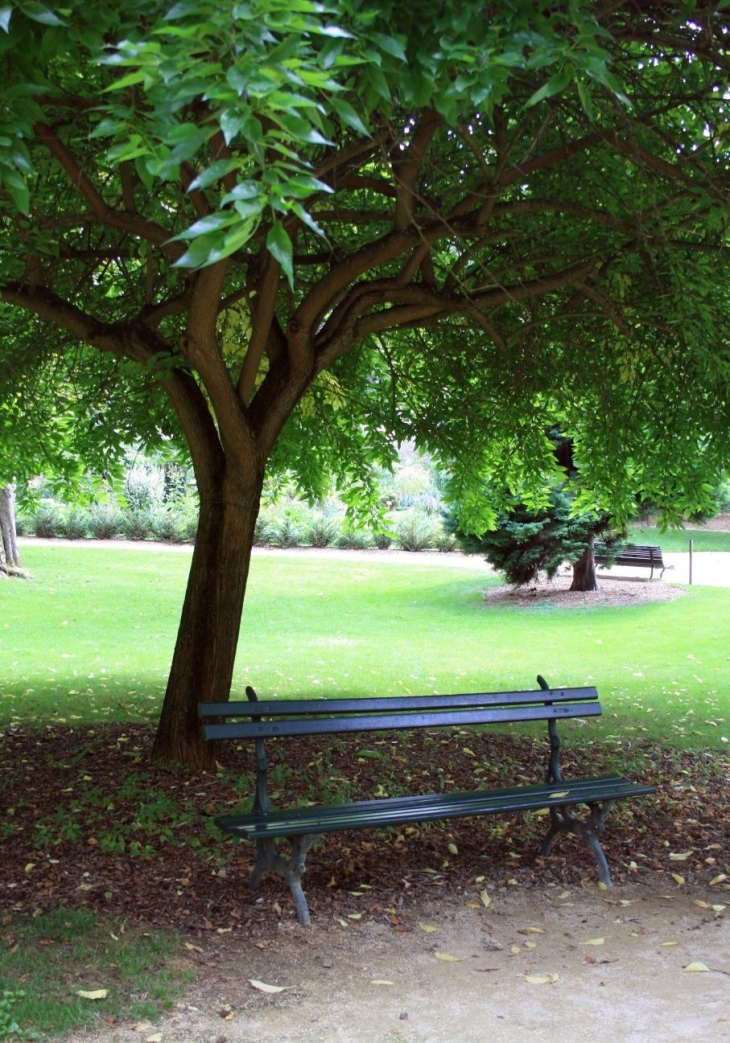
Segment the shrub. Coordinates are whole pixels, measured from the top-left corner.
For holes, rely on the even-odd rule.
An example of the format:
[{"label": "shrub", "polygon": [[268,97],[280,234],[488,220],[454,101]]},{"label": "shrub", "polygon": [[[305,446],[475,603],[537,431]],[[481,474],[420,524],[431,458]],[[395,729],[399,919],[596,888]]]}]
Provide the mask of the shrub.
[{"label": "shrub", "polygon": [[60,513],[55,506],[46,505],[38,508],[33,517],[31,524],[32,530],[36,537],[45,538],[54,538],[62,535],[62,525]]},{"label": "shrub", "polygon": [[453,534],[445,532],[440,528],[436,533],[433,540],[433,545],[439,552],[446,553],[455,552],[457,549],[457,541]]},{"label": "shrub", "polygon": [[374,544],[372,533],[364,529],[343,529],[340,533],[336,540],[336,546],[341,549],[360,550],[372,549]]},{"label": "shrub", "polygon": [[425,516],[413,512],[408,514],[396,524],[397,543],[402,550],[413,552],[425,551],[433,545],[436,529],[433,522]]},{"label": "shrub", "polygon": [[76,540],[86,538],[89,530],[89,516],[87,512],[79,508],[70,508],[60,517],[60,532],[63,537],[67,539]]},{"label": "shrub", "polygon": [[143,458],[139,458],[126,473],[124,490],[127,502],[132,510],[148,510],[164,502],[165,489],[164,471]]},{"label": "shrub", "polygon": [[339,526],[335,520],[321,515],[315,515],[310,522],[305,531],[305,539],[307,544],[315,548],[323,548],[331,546],[336,542],[339,532]]},{"label": "shrub", "polygon": [[148,538],[154,534],[154,518],[150,511],[141,509],[133,509],[124,513],[122,517],[122,531],[124,536],[131,540],[143,540]]},{"label": "shrub", "polygon": [[254,544],[258,546],[268,546],[272,544],[274,535],[274,528],[271,520],[268,515],[261,512],[257,518],[254,531]]},{"label": "shrub", "polygon": [[180,516],[179,521],[180,542],[194,543],[197,534],[198,520],[198,516],[185,510]]},{"label": "shrub", "polygon": [[17,514],[16,519],[16,532],[18,536],[25,536],[33,533],[32,518],[24,514]]},{"label": "shrub", "polygon": [[123,520],[121,512],[114,506],[97,506],[90,511],[88,519],[88,529],[93,538],[105,540],[112,539],[121,533],[123,526]]},{"label": "shrub", "polygon": [[281,548],[288,548],[301,546],[303,541],[302,526],[293,518],[286,515],[274,522],[271,541],[272,545]]},{"label": "shrub", "polygon": [[170,511],[164,511],[153,516],[153,535],[158,539],[165,542],[183,542],[181,521],[176,512]]}]

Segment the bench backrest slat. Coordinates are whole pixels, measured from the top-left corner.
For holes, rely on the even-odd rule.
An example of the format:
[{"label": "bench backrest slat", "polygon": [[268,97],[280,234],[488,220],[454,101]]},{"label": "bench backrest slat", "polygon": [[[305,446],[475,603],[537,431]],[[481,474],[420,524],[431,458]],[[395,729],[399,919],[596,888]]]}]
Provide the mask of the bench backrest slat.
[{"label": "bench backrest slat", "polygon": [[199,703],[200,718],[263,717],[283,717],[327,715],[355,715],[375,712],[379,713],[457,710],[484,707],[503,707],[581,702],[598,699],[596,687],[579,687],[575,688],[513,692],[472,693],[449,695],[417,696],[388,696],[372,698],[337,698],[333,699],[241,701],[206,703]]},{"label": "bench backrest slat", "polygon": [[605,544],[596,541],[594,545],[594,556],[599,557],[615,556],[617,564],[622,559],[630,561],[645,561],[662,563],[662,551],[660,545],[627,545],[619,550],[608,550]]},{"label": "bench backrest slat", "polygon": [[206,739],[260,739],[299,735],[330,734],[468,725],[510,723],[514,722],[600,715],[602,707],[596,702],[576,702],[556,703],[544,702],[539,705],[531,705],[405,713],[374,713],[340,717],[302,717],[206,724],[204,728]]}]

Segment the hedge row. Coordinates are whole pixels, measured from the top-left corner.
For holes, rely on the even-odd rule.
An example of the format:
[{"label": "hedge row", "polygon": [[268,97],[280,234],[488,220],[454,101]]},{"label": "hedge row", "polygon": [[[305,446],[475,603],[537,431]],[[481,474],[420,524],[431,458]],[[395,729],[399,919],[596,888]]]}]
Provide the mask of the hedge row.
[{"label": "hedge row", "polygon": [[[321,548],[336,547],[347,549],[386,549],[391,546],[414,552],[435,549],[446,552],[457,549],[453,537],[444,531],[438,518],[416,511],[397,512],[393,515],[387,532],[377,534],[370,529],[355,528],[342,516],[303,507],[268,508],[262,511],[256,523],[255,545],[285,548],[305,546]],[[127,509],[105,506],[88,508],[41,505],[34,513],[18,515],[17,525],[19,534],[47,538],[156,540],[181,543],[193,543],[198,519],[189,512],[181,512],[174,509]]]}]

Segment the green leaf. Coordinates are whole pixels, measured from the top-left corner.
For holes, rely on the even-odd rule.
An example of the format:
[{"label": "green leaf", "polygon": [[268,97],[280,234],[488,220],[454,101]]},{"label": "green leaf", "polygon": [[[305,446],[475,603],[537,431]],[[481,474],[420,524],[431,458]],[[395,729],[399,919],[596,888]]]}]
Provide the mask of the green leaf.
[{"label": "green leaf", "polygon": [[40,3],[29,3],[24,5],[20,8],[25,16],[38,23],[50,26],[64,26],[68,23],[64,21],[52,11]]},{"label": "green leaf", "polygon": [[13,12],[13,8],[9,6],[0,8],[0,27],[7,33],[9,30],[10,23]]},{"label": "green leaf", "polygon": [[317,27],[316,32],[320,35],[335,38],[356,39],[356,37],[351,33],[337,26],[331,25],[333,26],[327,26]]},{"label": "green leaf", "polygon": [[236,218],[232,211],[214,213],[206,216],[197,221],[187,229],[173,237],[170,241],[176,241],[190,239],[194,239],[201,236],[207,236],[233,224]]},{"label": "green leaf", "polygon": [[188,192],[203,189],[220,180],[237,167],[237,161],[233,160],[216,160],[193,180],[188,187]]},{"label": "green leaf", "polygon": [[0,167],[0,181],[5,187],[12,197],[17,209],[22,213],[27,216],[29,212],[29,203],[30,199],[29,190],[26,181],[22,176],[15,168],[2,164]]},{"label": "green leaf", "polygon": [[255,181],[249,179],[238,183],[232,190],[224,195],[221,201],[223,205],[240,200],[249,200],[259,196],[262,190],[260,185]]},{"label": "green leaf", "polygon": [[397,38],[378,33],[374,33],[371,37],[383,51],[402,61],[407,61],[407,55],[402,45]]},{"label": "green leaf", "polygon": [[291,240],[281,221],[275,221],[267,236],[266,246],[273,257],[280,265],[291,287],[293,287],[293,248]]},{"label": "green leaf", "polygon": [[371,136],[370,132],[352,105],[342,99],[333,96],[329,99],[329,103],[340,118],[342,122],[364,136],[369,137]]},{"label": "green leaf", "polygon": [[147,75],[147,71],[139,69],[129,73],[105,88],[105,92],[120,90],[144,81]]},{"label": "green leaf", "polygon": [[542,101],[559,93],[567,87],[571,82],[573,78],[573,72],[568,66],[557,72],[537,91],[530,97],[526,103],[526,107],[530,107],[535,105]]}]

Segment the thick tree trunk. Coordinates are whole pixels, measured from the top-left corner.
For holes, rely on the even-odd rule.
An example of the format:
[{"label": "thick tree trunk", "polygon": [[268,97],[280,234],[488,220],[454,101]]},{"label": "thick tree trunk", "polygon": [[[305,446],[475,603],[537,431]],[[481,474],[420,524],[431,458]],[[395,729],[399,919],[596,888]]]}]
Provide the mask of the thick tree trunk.
[{"label": "thick tree trunk", "polygon": [[15,567],[20,565],[17,541],[14,501],[14,488],[9,484],[0,489],[0,532],[2,539],[2,546],[4,561],[8,566]]},{"label": "thick tree trunk", "polygon": [[570,590],[575,591],[593,591],[598,589],[594,556],[593,549],[593,541],[592,539],[581,556],[573,565],[573,579],[571,585]]},{"label": "thick tree trunk", "polygon": [[202,701],[224,701],[228,699],[231,685],[261,489],[259,482],[257,487],[235,495],[202,499],[199,524],[178,635],[164,701],[153,750],[153,760],[179,762],[195,768],[213,768],[215,759],[212,748],[205,743],[197,714],[197,702]]}]

